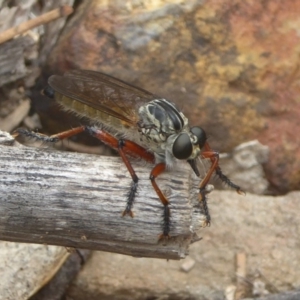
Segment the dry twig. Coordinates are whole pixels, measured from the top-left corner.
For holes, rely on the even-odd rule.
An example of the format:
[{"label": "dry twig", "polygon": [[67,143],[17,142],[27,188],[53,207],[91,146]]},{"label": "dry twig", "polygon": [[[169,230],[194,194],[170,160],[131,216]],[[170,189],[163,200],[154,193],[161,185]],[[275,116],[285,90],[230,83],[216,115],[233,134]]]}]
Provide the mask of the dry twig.
[{"label": "dry twig", "polygon": [[22,34],[31,29],[36,27],[50,22],[58,18],[63,17],[70,15],[73,11],[73,8],[69,6],[63,6],[59,8],[46,13],[39,16],[35,18],[22,23],[19,25],[0,33],[0,44],[1,44],[13,38],[18,35]]}]

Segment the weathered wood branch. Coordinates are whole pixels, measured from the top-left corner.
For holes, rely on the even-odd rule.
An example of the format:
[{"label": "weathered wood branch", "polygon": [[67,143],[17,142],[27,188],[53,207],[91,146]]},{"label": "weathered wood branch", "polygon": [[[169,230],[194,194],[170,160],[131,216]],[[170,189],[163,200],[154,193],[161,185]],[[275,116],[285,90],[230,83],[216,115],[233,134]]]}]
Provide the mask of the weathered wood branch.
[{"label": "weathered wood branch", "polygon": [[132,162],[139,177],[139,186],[133,209],[135,217],[121,216],[126,204],[126,195],[130,189],[131,178],[126,168],[119,157],[109,157],[57,151],[24,147],[7,146],[10,140],[4,137],[0,143],[0,239],[8,241],[49,244],[114,252],[136,256],[175,259],[183,258],[188,252],[189,244],[197,239],[196,232],[200,229],[204,218],[199,205],[197,191],[199,180],[191,171],[187,164],[181,164],[174,170],[161,175],[157,180],[158,184],[168,197],[170,201],[171,215],[171,239],[163,242],[158,242],[158,237],[162,230],[163,207],[151,185],[149,175],[152,166],[146,165],[141,162]]},{"label": "weathered wood branch", "polygon": [[56,19],[61,17],[65,17],[69,15],[73,12],[73,8],[69,6],[63,6],[61,7],[46,13],[33,19],[29,20],[18,25],[5,31],[0,33],[0,44],[12,39],[18,35],[22,34],[29,30],[41,25],[48,23]]}]

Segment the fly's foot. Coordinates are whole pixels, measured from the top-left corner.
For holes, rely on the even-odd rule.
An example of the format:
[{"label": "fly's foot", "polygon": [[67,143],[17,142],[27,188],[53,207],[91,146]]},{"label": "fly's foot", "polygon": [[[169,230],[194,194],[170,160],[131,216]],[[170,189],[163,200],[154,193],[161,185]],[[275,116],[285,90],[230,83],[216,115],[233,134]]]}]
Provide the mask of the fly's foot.
[{"label": "fly's foot", "polygon": [[123,217],[127,215],[128,215],[132,218],[134,218],[134,214],[131,209],[128,210],[127,208],[123,211],[122,216]]},{"label": "fly's foot", "polygon": [[129,192],[127,196],[127,202],[126,207],[122,214],[122,216],[124,216],[128,215],[133,218],[134,217],[134,213],[132,211],[133,204],[137,190],[138,184],[138,179],[136,175],[134,176],[135,180],[133,181],[132,182],[131,187]]},{"label": "fly's foot", "polygon": [[210,227],[211,223],[209,219],[208,221],[207,217],[204,221],[203,219],[202,226],[203,228],[208,227]]},{"label": "fly's foot", "polygon": [[236,189],[236,192],[241,195],[246,195],[246,192],[244,191],[240,188]]},{"label": "fly's foot", "polygon": [[163,233],[159,235],[158,242],[162,242],[167,241],[170,239],[171,239],[171,237],[168,233],[166,234],[167,233]]}]

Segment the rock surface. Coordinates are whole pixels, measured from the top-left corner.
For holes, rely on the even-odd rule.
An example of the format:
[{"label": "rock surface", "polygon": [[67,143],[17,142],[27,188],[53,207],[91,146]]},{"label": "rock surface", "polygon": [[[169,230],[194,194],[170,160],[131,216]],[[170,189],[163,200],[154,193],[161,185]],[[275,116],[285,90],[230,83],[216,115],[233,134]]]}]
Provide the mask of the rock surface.
[{"label": "rock surface", "polygon": [[27,299],[49,281],[60,268],[69,255],[68,251],[63,247],[17,243],[0,241],[0,272],[1,276],[0,289],[0,300],[6,300]]},{"label": "rock surface", "polygon": [[[203,229],[202,235],[203,239],[191,246],[189,259],[196,261],[194,267],[187,273],[180,268],[186,262],[182,261],[169,261],[141,258],[137,258],[101,252],[94,253],[68,291],[66,295],[75,300],[84,299],[216,299],[224,299],[225,290],[232,285],[237,285],[236,268],[236,255],[243,252],[246,257],[246,277],[244,281],[250,285],[258,278],[265,283],[269,292],[283,291],[300,286],[300,272],[296,262],[300,262],[299,242],[300,228],[299,223],[298,204],[300,196],[300,192],[293,192],[285,196],[276,197],[248,194],[244,197],[230,191],[213,191],[210,196],[210,207],[212,219],[212,227]],[[251,292],[243,296],[252,296]]]},{"label": "rock surface", "polygon": [[141,1],[129,2],[92,0],[82,2],[68,24],[56,47],[52,52],[48,65],[48,73],[62,73],[73,68],[93,69],[110,74],[172,100],[180,106],[189,118],[191,124],[203,126],[209,134],[212,147],[221,152],[231,151],[237,145],[248,140],[257,139],[263,144],[270,147],[270,161],[264,166],[274,191],[285,192],[300,188],[300,164],[299,137],[300,123],[299,84],[298,60],[300,49],[299,23],[300,3],[292,0],[280,1],[234,1],[230,0],[206,1],[189,0],[185,1]]}]

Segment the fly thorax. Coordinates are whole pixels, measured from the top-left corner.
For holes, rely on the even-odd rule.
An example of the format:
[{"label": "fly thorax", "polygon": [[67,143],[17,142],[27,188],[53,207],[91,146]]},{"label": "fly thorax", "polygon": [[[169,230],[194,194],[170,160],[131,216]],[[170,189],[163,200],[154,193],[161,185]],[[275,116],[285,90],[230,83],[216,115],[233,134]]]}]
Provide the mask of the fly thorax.
[{"label": "fly thorax", "polygon": [[168,101],[164,99],[156,99],[143,106],[139,108],[139,112],[140,120],[138,124],[140,128],[140,131],[145,138],[156,143],[165,143],[169,136],[181,131],[185,127],[187,126],[188,120],[173,104]]}]

